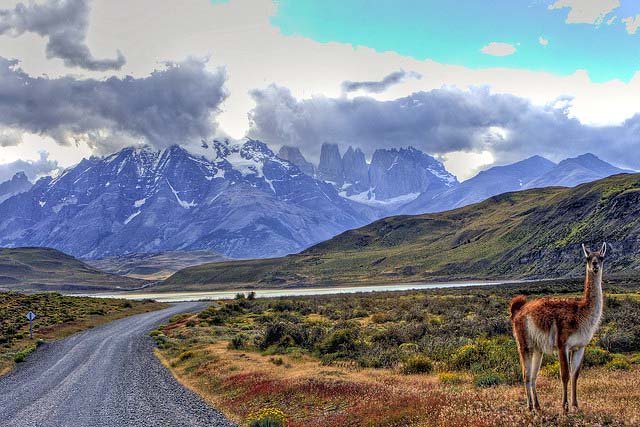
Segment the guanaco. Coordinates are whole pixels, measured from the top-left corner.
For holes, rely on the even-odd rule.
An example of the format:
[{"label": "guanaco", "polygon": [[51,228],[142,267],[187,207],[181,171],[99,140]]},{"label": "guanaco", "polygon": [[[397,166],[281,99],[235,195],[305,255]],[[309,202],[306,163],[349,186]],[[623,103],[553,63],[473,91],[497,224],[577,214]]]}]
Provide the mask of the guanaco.
[{"label": "guanaco", "polygon": [[517,343],[527,399],[528,409],[540,410],[536,387],[536,381],[544,354],[557,352],[560,364],[560,371],[563,388],[562,408],[565,413],[569,410],[567,395],[568,383],[571,379],[572,407],[578,410],[577,391],[577,382],[585,349],[597,330],[602,316],[603,306],[603,295],[602,286],[603,264],[608,244],[604,243],[599,251],[590,251],[582,243],[582,249],[586,263],[586,273],[583,296],[579,299],[542,298],[529,301],[522,295],[514,297],[510,304],[511,320],[515,339]]}]

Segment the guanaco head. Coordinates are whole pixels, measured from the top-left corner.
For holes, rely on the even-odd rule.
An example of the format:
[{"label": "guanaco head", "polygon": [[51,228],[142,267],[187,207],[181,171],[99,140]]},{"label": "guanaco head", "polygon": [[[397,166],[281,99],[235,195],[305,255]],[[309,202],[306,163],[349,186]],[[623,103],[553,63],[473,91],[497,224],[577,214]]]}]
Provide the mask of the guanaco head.
[{"label": "guanaco head", "polygon": [[603,266],[603,264],[607,248],[606,242],[603,242],[600,251],[592,251],[589,249],[583,244],[582,245],[583,252],[587,263],[587,270],[594,273],[598,273]]}]

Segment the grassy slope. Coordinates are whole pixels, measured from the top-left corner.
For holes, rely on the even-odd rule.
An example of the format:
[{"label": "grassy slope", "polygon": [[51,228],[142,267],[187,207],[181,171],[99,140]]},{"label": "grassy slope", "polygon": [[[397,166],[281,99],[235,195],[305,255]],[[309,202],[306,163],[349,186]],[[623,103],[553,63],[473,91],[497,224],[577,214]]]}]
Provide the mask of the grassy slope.
[{"label": "grassy slope", "polygon": [[208,263],[221,261],[226,259],[223,255],[210,251],[202,250],[200,251],[168,251],[159,253],[143,254],[135,254],[85,261],[90,265],[102,271],[120,275],[124,275],[135,278],[151,280],[161,280],[165,279],[177,271],[192,266]]},{"label": "grassy slope", "polygon": [[[123,317],[159,309],[167,306],[160,303],[145,301],[128,301],[117,299],[104,299],[64,296],[54,293],[36,294],[28,295],[11,292],[9,293],[0,293],[0,375],[6,373],[13,365],[15,360],[19,360],[35,349],[36,345],[39,341],[48,341],[62,338],[77,332]],[[28,311],[36,312],[37,317],[34,321],[34,340],[29,339],[28,328],[29,323],[25,316]]]},{"label": "grassy slope", "polygon": [[534,278],[581,275],[582,271],[579,246],[581,242],[599,242],[605,239],[612,244],[607,271],[625,273],[640,267],[640,260],[634,255],[640,248],[640,174],[615,176],[573,188],[545,188],[502,194],[477,204],[442,213],[384,218],[362,228],[349,231],[298,254],[280,258],[207,264],[182,270],[170,277],[158,289],[215,288],[250,284],[267,287],[285,286],[291,284],[329,284],[421,281],[426,280],[476,278]]},{"label": "grassy slope", "polygon": [[47,248],[2,248],[0,252],[0,289],[25,291],[50,290],[98,290],[131,289],[138,288],[144,285],[145,281],[105,273],[87,265],[73,257],[56,250]]}]

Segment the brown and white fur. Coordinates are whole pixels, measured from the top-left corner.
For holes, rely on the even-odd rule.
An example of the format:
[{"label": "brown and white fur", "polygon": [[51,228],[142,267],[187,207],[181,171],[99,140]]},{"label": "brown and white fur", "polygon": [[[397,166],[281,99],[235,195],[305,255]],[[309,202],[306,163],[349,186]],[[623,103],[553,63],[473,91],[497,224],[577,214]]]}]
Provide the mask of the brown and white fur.
[{"label": "brown and white fur", "polygon": [[568,412],[567,386],[571,379],[572,407],[577,410],[578,406],[576,389],[585,347],[590,342],[600,323],[603,307],[602,276],[604,259],[607,247],[604,242],[601,249],[595,252],[589,251],[582,245],[583,252],[586,260],[586,276],[583,298],[577,299],[543,298],[527,301],[524,296],[517,296],[511,300],[510,309],[514,336],[517,342],[529,409],[540,409],[536,389],[536,381],[544,353],[558,352],[563,390],[563,410]]}]

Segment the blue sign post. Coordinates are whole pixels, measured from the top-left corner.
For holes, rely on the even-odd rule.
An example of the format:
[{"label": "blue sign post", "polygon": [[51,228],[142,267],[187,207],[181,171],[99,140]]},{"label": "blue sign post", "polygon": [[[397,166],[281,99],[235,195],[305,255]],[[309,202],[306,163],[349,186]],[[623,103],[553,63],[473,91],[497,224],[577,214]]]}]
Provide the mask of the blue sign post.
[{"label": "blue sign post", "polygon": [[33,338],[32,333],[32,323],[33,321],[36,317],[35,313],[34,313],[31,311],[29,311],[26,316],[30,323],[29,324],[30,339],[32,339]]}]

